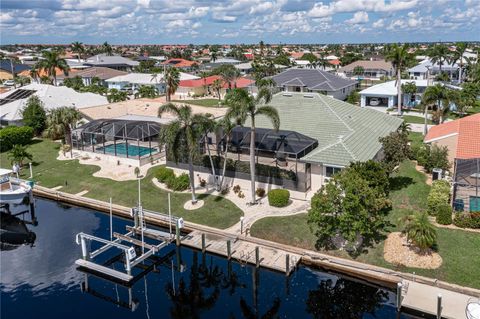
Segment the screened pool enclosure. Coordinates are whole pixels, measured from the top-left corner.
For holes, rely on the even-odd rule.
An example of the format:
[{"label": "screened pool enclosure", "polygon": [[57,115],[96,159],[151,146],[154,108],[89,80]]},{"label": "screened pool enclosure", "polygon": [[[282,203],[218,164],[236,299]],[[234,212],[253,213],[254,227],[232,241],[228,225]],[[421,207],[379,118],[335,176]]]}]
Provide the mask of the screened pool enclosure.
[{"label": "screened pool enclosure", "polygon": [[161,149],[158,142],[158,137],[161,125],[159,123],[147,121],[140,121],[113,119],[102,119],[92,121],[72,131],[72,145],[74,149],[96,153],[136,159],[147,158],[159,153]]}]

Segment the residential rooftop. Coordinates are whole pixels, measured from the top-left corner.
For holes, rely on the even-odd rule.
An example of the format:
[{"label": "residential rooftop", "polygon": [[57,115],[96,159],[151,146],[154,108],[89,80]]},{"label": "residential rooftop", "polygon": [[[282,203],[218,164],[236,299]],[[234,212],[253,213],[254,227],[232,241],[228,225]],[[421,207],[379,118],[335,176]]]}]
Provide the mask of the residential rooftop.
[{"label": "residential rooftop", "polygon": [[337,91],[343,88],[357,84],[354,80],[343,78],[325,71],[314,69],[296,69],[294,68],[286,70],[281,73],[274,76],[272,78],[279,87],[290,86],[298,86],[305,87],[311,90],[332,92],[333,91]]}]

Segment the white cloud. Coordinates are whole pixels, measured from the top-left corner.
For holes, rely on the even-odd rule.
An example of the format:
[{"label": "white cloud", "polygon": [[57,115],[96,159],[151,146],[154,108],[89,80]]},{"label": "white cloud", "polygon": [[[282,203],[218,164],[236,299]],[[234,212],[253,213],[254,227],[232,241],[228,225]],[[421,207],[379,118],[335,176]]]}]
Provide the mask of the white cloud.
[{"label": "white cloud", "polygon": [[383,28],[385,24],[384,21],[384,19],[380,19],[378,20],[372,24],[372,27],[375,28]]},{"label": "white cloud", "polygon": [[251,7],[249,14],[254,14],[266,12],[271,10],[275,7],[274,6],[272,2],[265,2],[258,4]]},{"label": "white cloud", "polygon": [[358,11],[360,12],[356,12],[351,19],[347,20],[346,22],[350,24],[363,24],[368,22],[369,21],[369,17],[367,12],[363,11]]},{"label": "white cloud", "polygon": [[308,16],[311,17],[313,17],[320,18],[329,16],[333,14],[333,11],[331,6],[325,5],[321,2],[320,3],[316,3],[312,9],[308,12]]}]

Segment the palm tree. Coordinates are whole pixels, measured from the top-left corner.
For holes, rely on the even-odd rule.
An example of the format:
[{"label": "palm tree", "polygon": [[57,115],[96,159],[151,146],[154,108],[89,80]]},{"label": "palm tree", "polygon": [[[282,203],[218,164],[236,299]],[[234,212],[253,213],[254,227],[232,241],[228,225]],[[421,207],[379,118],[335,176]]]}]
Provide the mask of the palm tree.
[{"label": "palm tree", "polygon": [[8,157],[11,161],[12,165],[13,163],[17,163],[21,166],[19,167],[23,166],[23,161],[26,159],[32,160],[33,158],[32,154],[30,154],[27,150],[27,146],[20,145],[16,144],[12,148],[8,153]]},{"label": "palm tree", "polygon": [[39,70],[37,64],[33,65],[29,71],[29,75],[32,79],[33,81],[38,83],[39,79]]},{"label": "palm tree", "polygon": [[478,83],[467,82],[462,85],[463,89],[460,92],[460,97],[457,102],[457,110],[462,117],[465,114],[468,109],[474,106],[477,100],[477,98],[480,94],[480,84]]},{"label": "palm tree", "polygon": [[72,107],[68,107],[64,106],[56,109],[51,110],[47,117],[47,121],[46,126],[45,135],[50,138],[55,139],[62,137],[62,135],[67,145],[71,145],[71,133],[72,129],[76,127],[77,122],[82,118],[81,114],[76,108]]},{"label": "palm tree", "polygon": [[59,70],[63,71],[64,75],[67,76],[70,69],[65,59],[61,58],[61,53],[55,49],[50,51],[43,51],[42,55],[43,59],[38,62],[36,67],[44,69],[49,77],[52,77],[54,85],[57,85],[56,73],[58,69]]},{"label": "palm tree", "polygon": [[356,66],[353,70],[353,74],[358,76],[363,75],[365,70],[364,69],[362,66]]},{"label": "palm tree", "polygon": [[71,45],[72,52],[77,53],[78,61],[79,63],[81,60],[82,55],[85,51],[85,49],[82,42],[75,41],[77,42],[73,42]]},{"label": "palm tree", "polygon": [[166,100],[168,103],[171,99],[171,95],[175,94],[180,82],[180,73],[177,68],[173,67],[169,67],[165,72],[166,92]]},{"label": "palm tree", "polygon": [[462,75],[464,63],[463,65],[463,55],[464,55],[467,48],[467,44],[464,42],[460,42],[456,44],[456,49],[453,53],[451,60],[451,63],[454,64],[458,62],[459,62],[459,77],[458,79],[459,83],[462,83],[463,75],[463,73]]},{"label": "palm tree", "polygon": [[251,96],[248,92],[242,89],[235,89],[228,93],[225,99],[226,104],[229,108],[225,116],[228,119],[235,119],[237,123],[244,124],[249,118],[250,124],[250,164],[251,186],[251,204],[256,204],[255,193],[256,189],[255,184],[255,118],[260,115],[267,117],[272,123],[273,129],[278,130],[280,125],[280,119],[277,110],[271,106],[266,105],[271,101],[272,93],[267,87],[259,87],[259,91],[256,97]]},{"label": "palm tree", "polygon": [[444,62],[448,60],[450,56],[450,52],[447,46],[442,44],[438,45],[436,45],[429,50],[428,54],[433,64],[437,64],[438,62],[439,68],[439,72],[441,75],[442,71],[442,67]]},{"label": "palm tree", "polygon": [[225,148],[224,153],[224,159],[221,178],[219,183],[218,184],[218,190],[221,191],[222,189],[225,177],[226,169],[228,158],[228,149],[229,147],[231,134],[235,126],[236,126],[232,120],[228,118],[224,118],[218,123],[218,127],[223,131],[223,138],[221,139],[224,144]]},{"label": "palm tree", "polygon": [[232,88],[232,82],[234,83],[234,87],[236,87],[236,80],[240,75],[240,71],[237,69],[232,65],[229,65],[224,67],[220,75],[223,79],[224,83],[228,85],[228,89],[231,90]]},{"label": "palm tree", "polygon": [[212,88],[217,94],[219,101],[221,101],[221,96],[220,92],[223,87],[223,83],[221,79],[215,79],[212,84]]},{"label": "palm tree", "polygon": [[148,98],[153,99],[158,96],[158,91],[154,86],[150,85],[141,85],[135,94],[135,98]]},{"label": "palm tree", "polygon": [[425,114],[424,121],[424,135],[428,134],[427,133],[427,128],[428,108],[431,107],[436,106],[439,110],[443,108],[447,108],[451,102],[450,97],[447,90],[444,86],[440,84],[435,84],[437,85],[427,87],[422,97],[421,105],[423,106],[424,116]]},{"label": "palm tree", "polygon": [[318,59],[315,66],[320,67],[325,71],[326,69],[330,64],[326,58],[324,53],[322,53]]},{"label": "palm tree", "polygon": [[170,103],[168,103],[161,106],[158,111],[158,116],[160,117],[165,113],[169,113],[175,116],[177,119],[162,127],[160,134],[160,142],[166,146],[177,163],[180,157],[186,154],[180,154],[181,149],[185,151],[188,158],[190,184],[192,193],[192,204],[196,204],[194,172],[193,160],[199,148],[199,141],[204,133],[202,129],[206,120],[206,116],[202,114],[193,114],[191,107],[187,105],[180,106]]},{"label": "palm tree", "polygon": [[106,41],[105,41],[102,46],[102,51],[108,56],[112,56],[113,54],[113,50],[111,45]]},{"label": "palm tree", "polygon": [[203,71],[199,73],[200,76],[203,80],[203,88],[205,94],[207,92],[207,88],[206,79],[209,75],[209,73],[205,71]]},{"label": "palm tree", "polygon": [[113,88],[113,89],[108,90],[107,95],[107,99],[109,103],[114,103],[118,102],[125,101],[128,99],[128,95],[127,92],[118,90]]},{"label": "palm tree", "polygon": [[404,221],[406,222],[403,232],[407,235],[407,240],[411,241],[412,243],[423,251],[431,247],[435,244],[437,235],[435,227],[430,223],[427,213],[422,213],[420,214],[416,214],[404,217]]},{"label": "palm tree", "polygon": [[404,84],[402,84],[402,91],[410,96],[410,101],[411,99],[411,97],[415,95],[417,92],[417,87],[414,81],[410,82],[408,82]]},{"label": "palm tree", "polygon": [[408,52],[408,46],[405,44],[401,46],[396,44],[387,49],[386,60],[391,62],[396,71],[397,98],[397,104],[398,114],[401,115],[402,113],[402,101],[401,94],[402,96],[401,79],[401,75],[402,71],[406,68],[408,63],[410,59],[410,55]]}]

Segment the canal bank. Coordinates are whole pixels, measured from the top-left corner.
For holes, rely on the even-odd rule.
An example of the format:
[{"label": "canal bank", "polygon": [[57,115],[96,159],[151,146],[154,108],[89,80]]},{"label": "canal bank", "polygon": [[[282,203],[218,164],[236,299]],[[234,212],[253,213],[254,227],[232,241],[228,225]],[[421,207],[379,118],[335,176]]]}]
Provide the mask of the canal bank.
[{"label": "canal bank", "polygon": [[[409,294],[413,295],[420,290],[422,295],[435,296],[442,294],[445,298],[451,295],[457,301],[453,303],[443,301],[443,312],[446,318],[461,318],[465,313],[466,302],[472,297],[480,297],[480,291],[472,288],[464,287],[428,278],[395,271],[375,266],[344,259],[316,252],[255,238],[235,234],[202,225],[195,224],[190,222],[185,222],[184,230],[188,232],[197,232],[226,239],[231,238],[258,246],[265,249],[272,249],[282,251],[286,253],[299,255],[301,264],[317,267],[375,283],[385,287],[396,288],[398,283],[403,283],[403,290],[406,295],[400,299],[409,301],[402,306],[432,314],[432,309],[436,309],[436,305],[432,305],[428,298],[408,298]],[[57,191],[42,187],[36,186],[33,193],[37,196],[47,198],[62,202],[106,212],[112,211],[115,215],[126,218],[130,218],[130,208],[96,200]],[[146,222],[160,226],[168,226],[169,220],[167,215],[157,214],[151,212],[145,214]],[[198,245],[191,245],[190,247],[201,249]]]}]

